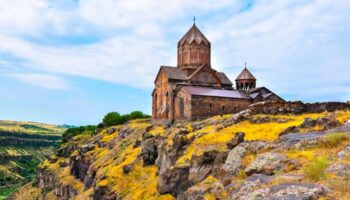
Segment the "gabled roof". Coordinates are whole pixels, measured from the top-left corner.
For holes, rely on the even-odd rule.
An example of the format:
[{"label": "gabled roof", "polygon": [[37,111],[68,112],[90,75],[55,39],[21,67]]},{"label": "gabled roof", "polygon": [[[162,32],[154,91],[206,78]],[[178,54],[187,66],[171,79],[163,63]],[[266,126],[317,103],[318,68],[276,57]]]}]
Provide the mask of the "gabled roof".
[{"label": "gabled roof", "polygon": [[210,46],[210,42],[209,41],[204,35],[197,27],[194,23],[193,25],[188,31],[180,40],[178,43],[178,46],[180,46],[184,44],[186,41],[189,44],[193,43],[191,42],[197,42],[195,43],[199,44],[203,42],[205,45]]},{"label": "gabled roof", "polygon": [[258,96],[261,94],[260,93],[253,93],[249,94],[249,98],[250,97],[254,99]]},{"label": "gabled roof", "polygon": [[[187,76],[187,75],[181,68],[168,66],[161,66],[155,80],[158,78],[159,73],[163,70],[166,74],[169,79],[176,80],[182,80],[184,81],[189,79],[190,77]],[[220,80],[221,84],[226,85],[232,85],[232,83],[228,78],[223,72],[219,72],[215,71],[215,72],[217,76]]]},{"label": "gabled roof", "polygon": [[244,99],[248,98],[248,97],[236,90],[215,89],[211,88],[203,87],[187,86],[183,86],[182,88],[186,90],[189,94],[193,95],[202,96],[224,97],[229,98],[237,98]]},{"label": "gabled roof", "polygon": [[161,66],[161,69],[163,69],[167,75],[167,76],[169,79],[178,80],[185,80],[187,77],[185,73],[182,69],[176,67],[166,66]]},{"label": "gabled roof", "polygon": [[225,85],[232,85],[232,83],[228,77],[227,77],[225,73],[221,72],[216,72],[218,77],[220,78],[222,84]]},{"label": "gabled roof", "polygon": [[271,91],[267,88],[263,86],[261,87],[259,87],[253,88],[249,90],[248,91],[249,94],[256,92],[262,93],[259,91],[263,90],[265,90],[269,93],[271,93]]},{"label": "gabled roof", "polygon": [[236,81],[239,80],[256,80],[256,79],[249,70],[245,67],[241,73],[240,73],[236,79]]},{"label": "gabled roof", "polygon": [[155,83],[158,78],[158,77],[162,70],[163,71],[164,71],[169,79],[176,80],[185,80],[186,78],[186,74],[180,69],[176,67],[166,66],[161,66],[158,72],[154,81]]}]

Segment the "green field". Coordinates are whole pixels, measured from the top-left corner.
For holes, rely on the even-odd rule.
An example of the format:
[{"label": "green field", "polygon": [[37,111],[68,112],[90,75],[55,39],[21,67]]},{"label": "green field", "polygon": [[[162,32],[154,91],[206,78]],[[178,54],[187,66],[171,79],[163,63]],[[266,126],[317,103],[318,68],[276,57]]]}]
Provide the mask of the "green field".
[{"label": "green field", "polygon": [[55,151],[54,150],[60,141],[60,137],[66,129],[66,126],[59,126],[47,124],[31,122],[23,122],[0,120],[0,196],[0,200],[5,199],[20,187],[34,179],[36,172],[36,166]]}]

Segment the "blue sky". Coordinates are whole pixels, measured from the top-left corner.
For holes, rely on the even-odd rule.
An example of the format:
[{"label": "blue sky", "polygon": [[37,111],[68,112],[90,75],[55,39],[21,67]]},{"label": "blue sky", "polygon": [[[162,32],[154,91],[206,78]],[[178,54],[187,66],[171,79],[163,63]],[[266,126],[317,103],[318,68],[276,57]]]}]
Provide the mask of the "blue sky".
[{"label": "blue sky", "polygon": [[122,113],[138,110],[151,113],[151,94],[154,78],[160,65],[176,65],[176,43],[190,27],[194,14],[197,20],[196,24],[212,43],[212,64],[215,69],[223,71],[233,80],[242,69],[245,61],[258,80],[258,85],[266,86],[288,100],[300,100],[308,102],[321,101],[345,101],[350,99],[350,2],[346,0],[333,1],[329,0],[264,0],[258,1],[228,0],[172,0],[168,1],[140,0],[63,0],[59,1],[47,0],[13,0],[0,2],[0,87],[2,94],[0,100],[0,119],[6,119],[80,125],[98,123],[108,111],[118,111]]}]

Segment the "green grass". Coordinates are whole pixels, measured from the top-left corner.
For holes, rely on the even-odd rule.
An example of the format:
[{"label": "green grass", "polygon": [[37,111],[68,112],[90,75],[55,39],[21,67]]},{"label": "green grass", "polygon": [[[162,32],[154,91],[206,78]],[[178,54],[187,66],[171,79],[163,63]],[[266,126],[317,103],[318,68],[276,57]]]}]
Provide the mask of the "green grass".
[{"label": "green grass", "polygon": [[334,133],[327,135],[321,143],[322,146],[328,148],[332,148],[337,146],[343,142],[344,141],[348,139],[348,136],[344,133]]},{"label": "green grass", "polygon": [[318,158],[305,165],[304,170],[304,172],[305,176],[311,180],[316,181],[318,181],[325,178],[326,177],[325,170],[326,169],[328,165],[328,161],[325,158],[321,157],[319,158]]}]

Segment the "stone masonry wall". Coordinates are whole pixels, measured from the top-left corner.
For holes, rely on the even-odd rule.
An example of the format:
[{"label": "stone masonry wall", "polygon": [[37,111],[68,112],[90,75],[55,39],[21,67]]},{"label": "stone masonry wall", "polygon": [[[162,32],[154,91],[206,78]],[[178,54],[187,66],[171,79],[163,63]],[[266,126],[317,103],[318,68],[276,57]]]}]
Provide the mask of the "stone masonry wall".
[{"label": "stone masonry wall", "polygon": [[201,119],[216,115],[229,114],[236,113],[243,110],[247,108],[251,103],[249,99],[240,99],[226,98],[220,97],[198,96],[192,96],[192,100],[191,103],[192,107],[192,111],[191,120]]}]

